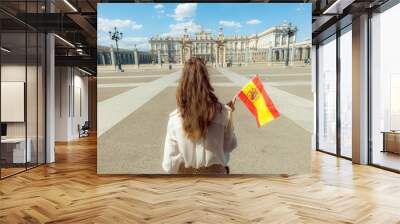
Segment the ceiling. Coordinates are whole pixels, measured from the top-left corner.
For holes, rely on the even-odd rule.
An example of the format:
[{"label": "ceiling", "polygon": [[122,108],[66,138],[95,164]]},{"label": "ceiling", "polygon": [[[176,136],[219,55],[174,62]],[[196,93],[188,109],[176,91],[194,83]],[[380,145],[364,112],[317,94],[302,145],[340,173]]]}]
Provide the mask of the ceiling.
[{"label": "ceiling", "polygon": [[[56,63],[59,65],[71,65],[71,61],[77,66],[82,66],[93,72],[96,72],[96,49],[97,7],[97,3],[118,2],[153,2],[146,0],[49,0],[0,0],[0,24],[2,32],[7,33],[15,33],[28,31],[53,32],[62,38],[56,38]],[[302,1],[296,0],[250,0],[250,2],[270,2],[312,3],[312,26],[313,42],[317,41],[332,32],[335,32],[335,26],[341,25],[345,25],[347,20],[351,23],[352,17],[380,6],[389,0],[306,0]],[[230,0],[230,2],[249,2],[245,0]],[[159,0],[155,2],[172,2],[175,0]],[[10,37],[18,46],[18,38],[14,39]],[[211,2],[215,0],[202,0],[199,2]]]},{"label": "ceiling", "polygon": [[[56,65],[69,65],[78,66],[91,72],[96,74],[96,47],[97,49],[96,36],[97,17],[96,6],[99,0],[4,0],[0,0],[0,24],[3,35],[7,39],[1,43],[11,49],[16,48],[10,53],[17,54],[23,53],[20,48],[26,45],[20,42],[21,33],[30,32],[38,33],[49,32],[57,34],[55,42]],[[27,47],[29,53],[30,46]]]},{"label": "ceiling", "polygon": [[338,29],[340,29],[352,23],[352,18],[364,13],[373,12],[376,8],[391,0],[312,0],[313,5],[312,16],[312,28],[313,44],[317,43],[321,40],[331,35]]}]

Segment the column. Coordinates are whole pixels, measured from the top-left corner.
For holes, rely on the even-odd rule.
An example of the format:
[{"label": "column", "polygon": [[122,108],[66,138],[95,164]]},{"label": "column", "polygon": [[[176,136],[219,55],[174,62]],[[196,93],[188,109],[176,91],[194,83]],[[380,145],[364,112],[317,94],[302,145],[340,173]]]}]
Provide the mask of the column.
[{"label": "column", "polygon": [[164,58],[163,56],[165,63],[167,63],[169,62],[169,55],[168,44],[166,43],[164,43],[164,50],[163,54]]},{"label": "column", "polygon": [[273,58],[274,56],[274,60],[275,62],[280,61],[280,49],[275,49],[274,54]]},{"label": "column", "polygon": [[218,44],[215,49],[215,62],[217,68],[219,65],[219,49]]},{"label": "column", "polygon": [[105,64],[106,66],[105,56],[103,51],[100,55],[100,60],[104,66]]},{"label": "column", "polygon": [[97,64],[100,65],[104,64],[101,60],[102,58],[101,57],[102,53],[100,52],[98,52],[97,55]]},{"label": "column", "polygon": [[294,63],[295,55],[295,47],[292,46],[291,51],[290,59],[290,63],[294,64],[292,63]]},{"label": "column", "polygon": [[268,60],[268,49],[265,49],[263,57],[263,62],[267,62]]},{"label": "column", "polygon": [[277,57],[275,60],[276,61],[281,61],[281,55],[282,57],[281,49],[277,49],[276,51]]},{"label": "column", "polygon": [[301,61],[301,48],[297,48],[296,51],[296,59],[297,61]]},{"label": "column", "polygon": [[105,65],[107,65],[111,64],[110,55],[109,57],[109,52],[103,52],[104,59]]},{"label": "column", "polygon": [[368,14],[364,14],[354,19],[352,25],[352,97],[352,162],[359,164],[368,164],[368,95]]},{"label": "column", "polygon": [[184,58],[183,52],[184,54],[183,50],[183,46],[181,46],[180,53],[180,61],[183,66],[184,63],[184,61],[183,56]]},{"label": "column", "polygon": [[220,46],[217,46],[217,52],[216,50],[217,58],[216,56],[217,60],[217,64],[219,68],[220,67],[221,59],[221,52],[220,54],[221,51]]},{"label": "column", "polygon": [[303,61],[303,48],[299,48],[299,60],[302,61]]},{"label": "column", "polygon": [[[237,48],[236,47],[235,54],[236,59],[234,60],[236,60],[236,64],[239,64],[239,52]],[[225,50],[225,49],[224,48],[224,50]]]},{"label": "column", "polygon": [[245,52],[245,57],[246,67],[248,65],[249,61],[249,49],[250,48],[246,47]]},{"label": "column", "polygon": [[213,66],[214,63],[214,59],[213,61],[214,53],[214,48],[212,43],[210,43],[210,61]]},{"label": "column", "polygon": [[284,62],[286,58],[286,49],[282,49],[282,61]]},{"label": "column", "polygon": [[138,52],[136,48],[134,51],[134,64],[135,64],[138,69],[139,67],[139,62],[140,64],[138,54]]},{"label": "column", "polygon": [[270,46],[269,51],[268,60],[270,64],[272,61],[273,52],[271,47]]},{"label": "column", "polygon": [[217,56],[218,60],[218,66],[221,67],[222,65],[222,55],[221,51],[222,53],[221,48],[219,45],[217,53],[218,57]]},{"label": "column", "polygon": [[131,64],[135,64],[135,60],[134,53],[133,51],[131,54],[130,52],[130,56]]},{"label": "column", "polygon": [[161,55],[161,51],[162,50],[158,49],[157,54],[157,61],[159,66],[162,67]]},{"label": "column", "polygon": [[223,52],[223,56],[222,67],[226,67],[226,50],[224,45],[222,50]]},{"label": "column", "polygon": [[[56,108],[55,103],[55,41],[53,32],[46,35],[46,50],[47,48],[46,57],[46,100],[46,114],[47,112],[46,121],[46,163],[50,163],[55,162],[55,119],[55,113],[56,115],[55,108]],[[53,8],[49,3],[48,5]]]},{"label": "column", "polygon": [[234,52],[235,56],[234,54],[235,58],[235,63],[238,64],[239,63],[238,60],[238,42],[235,42]]},{"label": "column", "polygon": [[110,48],[111,61],[111,65],[117,66],[116,65],[116,60],[115,56],[112,45]]}]

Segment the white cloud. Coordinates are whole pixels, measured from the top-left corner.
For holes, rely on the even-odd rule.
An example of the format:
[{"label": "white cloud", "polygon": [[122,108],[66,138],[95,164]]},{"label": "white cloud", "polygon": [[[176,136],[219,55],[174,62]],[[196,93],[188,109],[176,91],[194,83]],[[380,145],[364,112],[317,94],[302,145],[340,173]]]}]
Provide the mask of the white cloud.
[{"label": "white cloud", "polygon": [[197,3],[180,3],[182,4],[178,4],[174,11],[174,14],[172,15],[171,16],[176,19],[175,20],[179,21],[183,21],[185,18],[189,18],[193,17],[196,13],[197,7]]},{"label": "white cloud", "polygon": [[191,20],[192,21],[178,23],[169,25],[170,31],[167,33],[162,34],[162,36],[170,36],[175,37],[179,36],[183,33],[185,28],[187,28],[187,32],[191,34],[195,33],[196,32],[200,32],[202,28],[202,26]]},{"label": "white cloud", "polygon": [[253,19],[248,21],[245,23],[251,25],[256,25],[261,23],[261,21],[257,19]]},{"label": "white cloud", "polygon": [[[148,41],[149,39],[146,37],[142,37],[128,36],[130,37],[125,37],[118,42],[120,48],[127,49],[134,49],[134,48],[136,44],[137,49],[144,50],[148,50],[150,47]],[[97,40],[98,40],[98,44],[103,46],[107,46],[115,45],[115,41],[111,40],[109,36],[105,35],[98,35]]]},{"label": "white cloud", "polygon": [[106,32],[110,31],[114,29],[114,27],[117,27],[117,29],[126,28],[128,28],[134,30],[138,30],[142,28],[144,26],[132,20],[126,19],[127,20],[115,19],[99,18],[98,21],[98,26],[97,26],[99,30]]},{"label": "white cloud", "polygon": [[296,11],[301,12],[305,12],[310,8],[306,6],[309,6],[305,3],[300,3],[296,9]]},{"label": "white cloud", "polygon": [[212,33],[216,32],[212,29],[207,28],[205,29],[203,28],[205,32]]},{"label": "white cloud", "polygon": [[127,37],[121,40],[123,40],[127,42],[141,42],[146,41],[149,39],[146,37],[138,37],[130,36],[132,37]]},{"label": "white cloud", "polygon": [[150,42],[145,42],[141,43],[136,45],[138,46],[136,46],[138,50],[141,50],[146,51],[150,50],[150,46],[151,47],[149,43]]},{"label": "white cloud", "polygon": [[156,4],[154,7],[154,8],[156,11],[156,12],[161,14],[165,13],[164,6],[165,5],[160,4]]},{"label": "white cloud", "polygon": [[99,45],[100,43],[100,46],[103,42],[103,46],[104,44],[109,38],[109,37],[105,35],[97,34],[97,41]]},{"label": "white cloud", "polygon": [[153,7],[156,9],[161,9],[165,7],[161,4],[157,4]]},{"label": "white cloud", "polygon": [[239,22],[231,21],[226,21],[223,20],[219,21],[219,24],[225,27],[233,28],[237,28],[237,29],[241,27],[241,24]]}]

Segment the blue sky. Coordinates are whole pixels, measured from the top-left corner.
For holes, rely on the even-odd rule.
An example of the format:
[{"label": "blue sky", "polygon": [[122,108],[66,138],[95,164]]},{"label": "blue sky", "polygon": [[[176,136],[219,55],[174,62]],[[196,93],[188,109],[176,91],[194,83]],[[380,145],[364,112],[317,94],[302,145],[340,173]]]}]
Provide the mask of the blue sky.
[{"label": "blue sky", "polygon": [[115,26],[124,33],[123,39],[120,44],[122,48],[133,48],[135,43],[139,49],[145,50],[148,49],[148,39],[153,36],[157,35],[164,36],[179,36],[186,26],[190,33],[197,32],[203,29],[216,35],[220,26],[224,28],[224,34],[228,36],[233,35],[248,35],[258,33],[273,26],[279,25],[285,21],[290,22],[298,27],[297,37],[297,41],[302,41],[306,39],[311,39],[311,4],[307,3],[289,3],[285,4],[281,3],[209,3],[165,3],[161,4],[151,3],[98,3],[98,44],[110,46],[111,42],[108,32]]}]

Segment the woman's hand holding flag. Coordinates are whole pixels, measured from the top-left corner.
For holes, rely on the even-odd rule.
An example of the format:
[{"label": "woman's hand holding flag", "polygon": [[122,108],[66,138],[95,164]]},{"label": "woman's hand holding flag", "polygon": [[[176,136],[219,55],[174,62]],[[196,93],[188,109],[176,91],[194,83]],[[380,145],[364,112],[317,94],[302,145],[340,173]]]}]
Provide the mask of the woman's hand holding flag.
[{"label": "woman's hand holding flag", "polygon": [[235,109],[235,103],[237,95],[235,95],[233,99],[226,104],[232,109],[232,113]]}]

